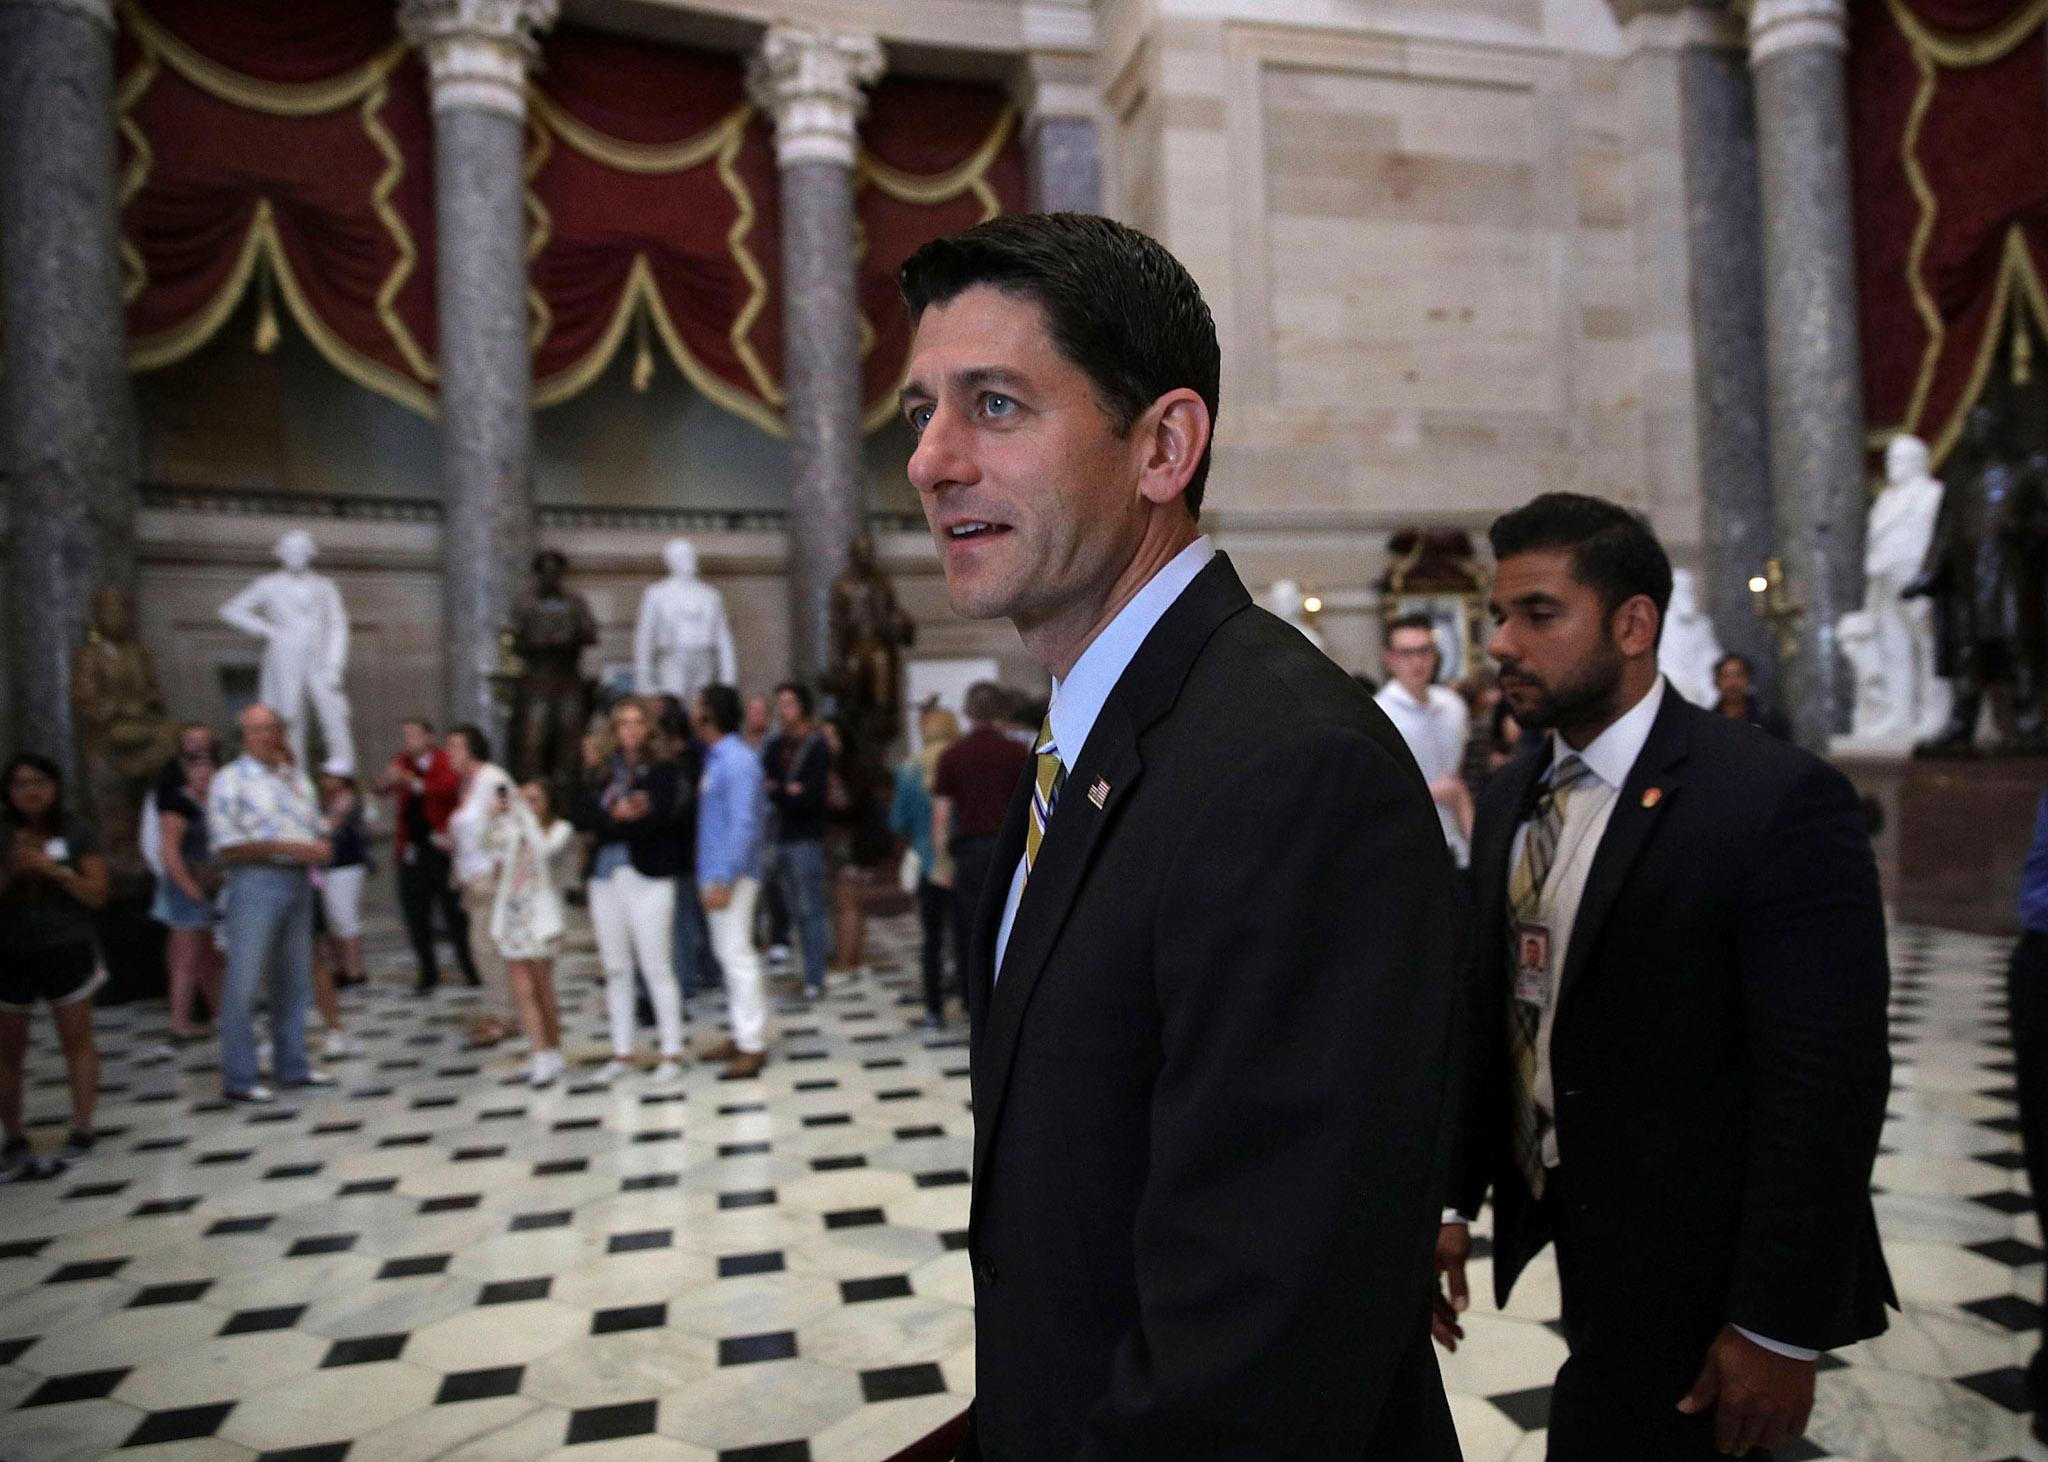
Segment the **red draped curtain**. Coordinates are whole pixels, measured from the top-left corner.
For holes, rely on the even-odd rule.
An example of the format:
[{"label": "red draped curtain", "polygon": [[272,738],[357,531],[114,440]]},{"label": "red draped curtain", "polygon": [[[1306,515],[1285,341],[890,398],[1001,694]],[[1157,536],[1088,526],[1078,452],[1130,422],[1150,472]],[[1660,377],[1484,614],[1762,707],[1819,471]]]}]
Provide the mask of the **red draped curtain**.
[{"label": "red draped curtain", "polygon": [[[350,0],[123,0],[119,50],[123,249],[132,364],[146,370],[179,361],[215,336],[252,288],[259,294],[257,348],[275,340],[277,299],[333,365],[355,380],[425,414],[435,410],[432,131],[424,73],[393,28],[393,7]],[[525,185],[535,403],[546,407],[583,391],[630,345],[635,386],[647,386],[661,354],[713,401],[771,431],[782,431],[780,268],[776,169],[770,125],[746,100],[740,58],[563,28],[544,41],[544,67],[532,83]],[[890,78],[874,89],[854,176],[863,396],[871,428],[890,416],[909,341],[892,278],[902,259],[921,242],[1024,204],[1028,188],[1012,110],[999,87]]]},{"label": "red draped curtain", "polygon": [[2048,326],[2048,39],[2048,0],[1858,0],[1852,10],[1849,64],[1855,213],[1866,409],[1874,446],[1900,430],[1928,439],[1938,463],[1955,443],[1964,414],[1995,385],[1994,370],[2009,371],[2022,386],[2048,363],[2033,360],[2032,340]]}]

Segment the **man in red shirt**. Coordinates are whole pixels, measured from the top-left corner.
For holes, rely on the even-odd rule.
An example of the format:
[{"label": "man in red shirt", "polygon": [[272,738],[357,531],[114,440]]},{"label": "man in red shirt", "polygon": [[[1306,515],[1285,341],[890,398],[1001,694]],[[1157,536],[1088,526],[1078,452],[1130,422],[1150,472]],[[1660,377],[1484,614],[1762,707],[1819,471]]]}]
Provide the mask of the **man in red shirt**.
[{"label": "man in red shirt", "polygon": [[461,781],[434,740],[431,723],[417,717],[401,724],[402,750],[394,756],[376,786],[379,793],[396,798],[394,850],[401,906],[419,969],[415,993],[425,996],[438,986],[439,974],[433,935],[433,909],[438,902],[464,979],[471,985],[480,984],[468,941],[468,920],[450,880],[448,821],[461,799]]},{"label": "man in red shirt", "polygon": [[969,688],[964,707],[971,730],[948,747],[938,761],[934,781],[933,843],[950,851],[954,866],[956,969],[966,972],[976,914],[991,870],[996,840],[1013,795],[1033,759],[1032,750],[1007,733],[1003,725],[1010,700],[1000,685],[982,681]]}]

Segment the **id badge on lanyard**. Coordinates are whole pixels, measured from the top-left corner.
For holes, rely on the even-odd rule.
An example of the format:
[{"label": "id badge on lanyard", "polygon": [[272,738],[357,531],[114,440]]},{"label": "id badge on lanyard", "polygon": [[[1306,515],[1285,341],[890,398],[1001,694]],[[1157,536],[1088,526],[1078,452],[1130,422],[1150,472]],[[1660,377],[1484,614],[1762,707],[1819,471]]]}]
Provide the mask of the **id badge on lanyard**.
[{"label": "id badge on lanyard", "polygon": [[1551,986],[1551,933],[1547,924],[1520,919],[1516,924],[1514,995],[1515,1000],[1540,1010],[1548,1004]]}]

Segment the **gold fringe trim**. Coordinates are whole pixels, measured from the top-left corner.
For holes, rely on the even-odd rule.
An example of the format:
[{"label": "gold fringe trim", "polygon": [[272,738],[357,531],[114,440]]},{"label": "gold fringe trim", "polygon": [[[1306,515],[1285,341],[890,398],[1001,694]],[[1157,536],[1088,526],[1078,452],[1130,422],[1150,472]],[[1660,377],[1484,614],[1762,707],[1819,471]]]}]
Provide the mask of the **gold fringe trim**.
[{"label": "gold fringe trim", "polygon": [[975,190],[1013,131],[1016,116],[1014,107],[1005,107],[985,140],[968,159],[945,173],[928,176],[907,173],[886,165],[863,148],[856,163],[857,179],[868,181],[892,198],[913,204],[930,205],[946,202],[972,189],[992,197],[985,189]]},{"label": "gold fringe trim", "polygon": [[[135,123],[132,112],[160,74],[157,54],[144,48],[139,65],[122,81],[117,93],[117,124],[119,132],[128,139],[133,155],[122,177],[116,205],[118,217],[145,185],[154,163],[154,152],[144,131]],[[148,273],[146,259],[124,232],[120,236],[119,247],[124,276],[123,305],[130,304],[147,289]]]},{"label": "gold fringe trim", "polygon": [[363,100],[361,115],[364,131],[387,162],[385,171],[371,191],[372,207],[398,250],[398,260],[379,289],[376,299],[376,313],[411,371],[421,382],[437,382],[438,372],[396,309],[396,300],[417,267],[417,247],[404,220],[391,201],[405,174],[403,154],[379,116],[389,96],[387,84],[381,78]]},{"label": "gold fringe trim", "polygon": [[217,293],[185,324],[130,343],[130,369],[141,371],[164,368],[191,355],[212,339],[232,316],[259,265],[269,270],[295,321],[329,363],[353,381],[431,419],[439,415],[434,399],[418,382],[358,353],[329,329],[312,308],[288,263],[268,198],[259,199],[234,267]]},{"label": "gold fringe trim", "polygon": [[1904,0],[1886,0],[1896,24],[1916,51],[1925,53],[1945,68],[1967,68],[1986,65],[2003,58],[2018,46],[2034,28],[2048,21],[2048,0],[2034,0],[2016,10],[2007,20],[1980,36],[1958,36],[1931,28],[1912,14]]},{"label": "gold fringe trim", "polygon": [[556,405],[582,393],[607,369],[640,311],[644,308],[677,366],[692,386],[718,405],[776,436],[787,434],[785,426],[768,406],[731,386],[698,360],[687,346],[662,302],[645,254],[636,255],[612,315],[597,343],[576,363],[535,385],[533,400],[536,410]]},{"label": "gold fringe trim", "polygon": [[[768,283],[747,241],[757,216],[755,205],[735,165],[753,109],[749,105],[729,119],[729,135],[717,154],[718,177],[737,206],[738,214],[727,235],[728,251],[750,287],[750,297],[733,321],[728,333],[729,343],[748,374],[761,401],[775,409],[787,405],[787,395],[766,369],[750,342],[749,333],[768,301]],[[777,417],[776,433],[783,430]]]},{"label": "gold fringe trim", "polygon": [[2016,331],[2025,328],[2021,304],[2031,306],[2037,326],[2048,333],[2048,291],[2036,269],[2020,226],[2014,223],[2008,230],[1984,332],[1969,378],[1947,423],[1931,444],[1932,467],[1939,467],[1958,441],[1968,412],[1980,400],[1994,363],[2002,318],[2011,311]]},{"label": "gold fringe trim", "polygon": [[252,110],[283,116],[311,116],[332,112],[356,102],[377,85],[405,56],[406,44],[401,37],[356,69],[319,82],[292,84],[267,82],[229,69],[196,52],[152,20],[135,0],[120,0],[120,17],[145,49],[155,51],[186,80],[219,99]]},{"label": "gold fringe trim", "polygon": [[1938,200],[1919,162],[1917,150],[1924,121],[1932,105],[1937,87],[1937,71],[1928,53],[1915,46],[1913,56],[1921,77],[1901,141],[1901,158],[1908,185],[1920,212],[1910,241],[1906,277],[1909,294],[1928,336],[1904,419],[1911,425],[1919,422],[1945,346],[1945,322],[1924,277],[1924,260],[1937,226]]},{"label": "gold fringe trim", "polygon": [[546,127],[536,122],[530,124],[530,141],[524,168],[524,203],[531,221],[525,255],[528,270],[527,293],[530,318],[529,351],[536,354],[554,327],[553,312],[533,280],[533,265],[552,237],[552,216],[533,188],[534,181],[552,153],[553,145]]},{"label": "gold fringe trim", "polygon": [[743,128],[752,109],[744,102],[699,135],[674,144],[637,144],[612,138],[584,124],[559,107],[537,88],[529,92],[529,104],[536,121],[563,138],[574,149],[614,170],[635,175],[657,175],[687,171],[711,160],[726,143],[729,131]]}]

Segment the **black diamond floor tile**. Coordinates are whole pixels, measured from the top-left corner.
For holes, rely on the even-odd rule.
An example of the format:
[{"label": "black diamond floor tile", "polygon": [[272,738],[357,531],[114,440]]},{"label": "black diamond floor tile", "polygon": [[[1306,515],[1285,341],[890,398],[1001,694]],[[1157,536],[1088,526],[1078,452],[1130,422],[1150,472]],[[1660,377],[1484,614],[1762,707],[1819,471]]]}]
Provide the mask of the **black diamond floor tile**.
[{"label": "black diamond floor tile", "polygon": [[123,1445],[128,1448],[212,1437],[234,1408],[237,1402],[226,1401],[152,1413],[131,1433]]},{"label": "black diamond floor tile", "polygon": [[511,1366],[448,1373],[435,1396],[435,1405],[486,1399],[517,1394],[522,1382],[524,1367]]},{"label": "black diamond floor tile", "polygon": [[945,1382],[938,1365],[926,1363],[862,1371],[860,1377],[864,1399],[870,1404],[940,1393],[945,1390]]},{"label": "black diamond floor tile", "polygon": [[2015,1415],[2032,1411],[2032,1400],[2027,1387],[2025,1371],[2018,1367],[2007,1367],[1956,1378],[1958,1384],[1990,1400]]},{"label": "black diamond floor tile", "polygon": [[2041,1323],[2042,1310],[2039,1304],[2015,1295],[1999,1295],[1963,1304],[1958,1308],[2016,1332],[2038,1329]]},{"label": "black diamond floor tile", "polygon": [[129,1367],[74,1373],[50,1378],[44,1381],[19,1404],[23,1408],[57,1405],[83,1400],[96,1399],[109,1395],[129,1373]]},{"label": "black diamond floor tile", "polygon": [[491,1282],[482,1287],[477,1300],[478,1306],[521,1302],[548,1298],[553,1281],[548,1276]]},{"label": "black diamond floor tile", "polygon": [[725,1256],[718,1258],[718,1275],[720,1279],[783,1271],[785,1267],[784,1256],[778,1250]]},{"label": "black diamond floor tile", "polygon": [[148,1286],[140,1290],[130,1302],[128,1308],[139,1308],[190,1302],[200,1299],[214,1284],[210,1279]]},{"label": "black diamond floor tile", "polygon": [[718,1362],[720,1366],[749,1364],[793,1358],[798,1354],[797,1338],[794,1332],[778,1331],[725,1339],[718,1341]]},{"label": "black diamond floor tile", "polygon": [[292,1329],[308,1307],[301,1304],[239,1311],[230,1316],[218,1334],[226,1336]]},{"label": "black diamond floor tile", "polygon": [[593,1335],[644,1329],[658,1328],[666,1323],[667,1307],[661,1303],[639,1305],[597,1310],[593,1316],[591,1330]]},{"label": "black diamond floor tile", "polygon": [[1486,1399],[1526,1433],[1547,1427],[1550,1402],[1550,1386],[1543,1386],[1489,1397]]},{"label": "black diamond floor tile", "polygon": [[655,1431],[657,1402],[651,1399],[573,1411],[571,1415],[565,1441],[570,1446],[651,1434]]},{"label": "black diamond floor tile", "polygon": [[844,1281],[840,1285],[842,1303],[853,1304],[884,1299],[910,1296],[913,1292],[909,1276],[894,1275]]}]

